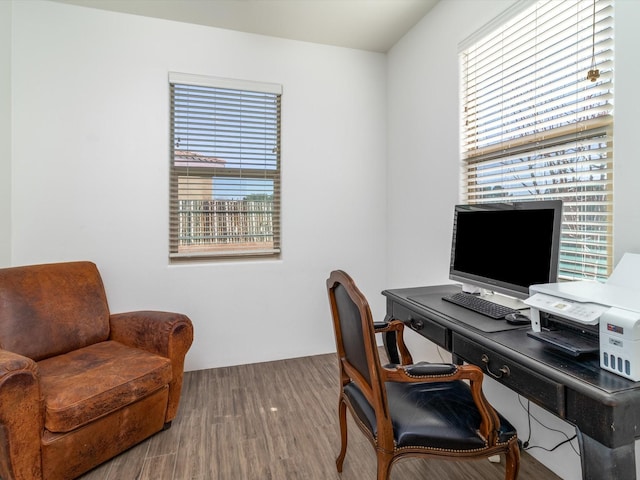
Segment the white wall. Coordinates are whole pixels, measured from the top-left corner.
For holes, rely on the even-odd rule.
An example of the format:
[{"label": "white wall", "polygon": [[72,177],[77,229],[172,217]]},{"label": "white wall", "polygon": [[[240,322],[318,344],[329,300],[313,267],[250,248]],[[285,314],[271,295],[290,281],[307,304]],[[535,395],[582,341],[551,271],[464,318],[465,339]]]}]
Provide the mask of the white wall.
[{"label": "white wall", "polygon": [[615,205],[614,210],[614,242],[616,259],[619,260],[625,252],[640,253],[640,190],[638,186],[640,179],[640,155],[638,151],[638,112],[640,112],[640,93],[638,89],[638,80],[640,76],[640,64],[638,60],[638,46],[640,42],[640,31],[637,27],[640,23],[640,2],[633,0],[615,0],[615,79],[614,172]]},{"label": "white wall", "polygon": [[[263,361],[335,351],[324,280],[332,269],[341,268],[351,273],[370,299],[376,316],[384,316],[384,302],[380,292],[385,284],[385,266],[380,254],[385,251],[386,57],[381,54],[278,39],[43,1],[32,0],[13,2],[14,38],[12,72],[13,128],[12,265],[82,259],[94,261],[101,270],[112,312],[140,309],[174,310],[188,314],[195,324],[195,341],[187,357],[186,370]],[[282,84],[283,253],[281,260],[207,263],[168,266],[168,235],[169,95],[167,77],[169,70]]]},{"label": "white wall", "polygon": [[10,265],[11,257],[11,132],[11,69],[7,68],[11,63],[12,7],[12,2],[0,2],[0,67],[0,114],[0,227],[0,267]]},{"label": "white wall", "polygon": [[[503,0],[442,0],[417,26],[396,45],[388,55],[388,96],[389,128],[387,173],[388,215],[387,283],[389,287],[412,286],[447,282],[450,236],[453,205],[459,201],[458,120],[458,43],[508,8],[514,2]],[[615,6],[616,36],[615,109],[615,205],[614,212],[615,256],[617,261],[625,251],[640,252],[640,192],[637,187],[640,170],[637,151],[637,113],[640,109],[640,95],[637,90],[640,67],[637,61],[637,48],[640,38],[637,26],[640,22],[640,2],[632,0],[617,0]],[[521,436],[528,434],[527,414],[514,393],[487,378],[486,387],[488,397],[516,426]],[[566,444],[551,454],[538,449],[529,451],[567,480],[581,478],[579,457]],[[565,437],[532,421],[533,435],[531,444],[552,447]],[[572,427],[533,405],[531,412],[545,424],[573,435]],[[415,336],[408,336],[413,352],[421,351],[425,357],[437,358],[433,347]]]}]

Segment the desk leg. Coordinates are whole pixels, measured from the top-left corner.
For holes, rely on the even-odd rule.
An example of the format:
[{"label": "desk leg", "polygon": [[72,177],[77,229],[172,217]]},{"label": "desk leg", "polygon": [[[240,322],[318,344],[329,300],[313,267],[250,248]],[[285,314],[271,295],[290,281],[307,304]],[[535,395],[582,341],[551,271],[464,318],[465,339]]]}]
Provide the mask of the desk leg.
[{"label": "desk leg", "polygon": [[609,448],[605,446],[581,432],[576,428],[577,435],[579,443],[581,456],[582,476],[583,480],[631,480],[636,479],[635,458],[635,442],[615,448]]}]

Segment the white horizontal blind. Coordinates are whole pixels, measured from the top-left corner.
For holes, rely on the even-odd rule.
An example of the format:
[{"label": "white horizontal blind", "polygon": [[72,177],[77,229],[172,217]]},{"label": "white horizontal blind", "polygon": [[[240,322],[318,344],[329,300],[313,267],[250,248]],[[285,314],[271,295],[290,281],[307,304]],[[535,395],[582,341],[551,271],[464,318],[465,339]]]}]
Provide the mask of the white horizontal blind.
[{"label": "white horizontal blind", "polygon": [[277,255],[280,251],[280,124],[281,86],[181,74],[170,74],[171,113],[170,220],[170,258],[175,259],[224,256]]},{"label": "white horizontal blind", "polygon": [[[497,29],[461,52],[462,89],[461,96],[462,114],[461,118],[462,202],[467,203],[554,199],[562,199],[564,203],[563,228],[559,267],[560,279],[607,278],[612,268],[613,142],[613,0],[547,0],[537,2]],[[599,69],[599,77],[593,81],[587,78],[587,71]]]}]

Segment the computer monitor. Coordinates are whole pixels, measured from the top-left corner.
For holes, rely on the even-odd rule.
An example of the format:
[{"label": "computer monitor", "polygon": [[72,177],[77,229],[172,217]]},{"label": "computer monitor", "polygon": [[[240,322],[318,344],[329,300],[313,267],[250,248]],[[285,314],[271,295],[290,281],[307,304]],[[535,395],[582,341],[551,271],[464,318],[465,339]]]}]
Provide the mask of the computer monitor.
[{"label": "computer monitor", "polygon": [[455,206],[449,278],[463,283],[463,291],[477,287],[520,299],[529,297],[529,285],[556,282],[561,231],[562,202],[545,200],[508,203],[497,203]]}]

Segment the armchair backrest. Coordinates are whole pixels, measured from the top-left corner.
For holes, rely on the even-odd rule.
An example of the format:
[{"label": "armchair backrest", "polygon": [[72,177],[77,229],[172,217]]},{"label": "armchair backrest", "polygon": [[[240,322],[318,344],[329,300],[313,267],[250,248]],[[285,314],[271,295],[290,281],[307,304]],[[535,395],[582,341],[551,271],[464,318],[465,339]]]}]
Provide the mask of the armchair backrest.
[{"label": "armchair backrest", "polygon": [[102,280],[95,264],[88,262],[68,262],[51,264],[23,266],[0,269],[0,348],[29,357],[36,361],[56,355],[63,354],[82,347],[109,339],[109,310]]},{"label": "armchair backrest", "polygon": [[336,308],[338,313],[337,318],[341,340],[340,347],[344,352],[344,359],[357,370],[367,383],[370,388],[371,385],[371,378],[367,353],[364,347],[365,343],[366,333],[363,328],[362,321],[362,316],[357,304],[351,299],[348,291],[343,284],[337,284],[334,290]]},{"label": "armchair backrest", "polygon": [[343,386],[350,382],[354,382],[375,411],[378,432],[391,427],[388,412],[386,392],[380,372],[381,366],[375,334],[373,319],[368,302],[349,275],[343,271],[338,270],[332,272],[327,280],[327,286],[334,325],[338,358],[340,363],[340,372]]}]

